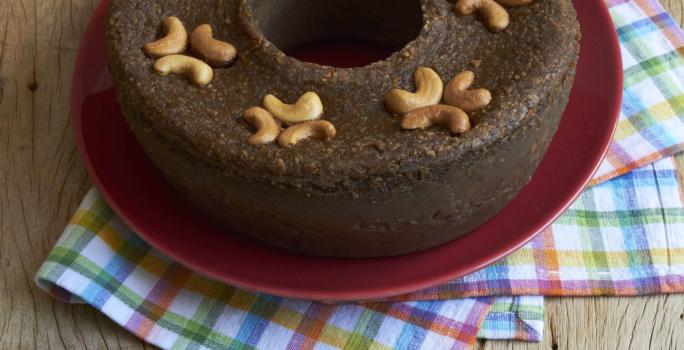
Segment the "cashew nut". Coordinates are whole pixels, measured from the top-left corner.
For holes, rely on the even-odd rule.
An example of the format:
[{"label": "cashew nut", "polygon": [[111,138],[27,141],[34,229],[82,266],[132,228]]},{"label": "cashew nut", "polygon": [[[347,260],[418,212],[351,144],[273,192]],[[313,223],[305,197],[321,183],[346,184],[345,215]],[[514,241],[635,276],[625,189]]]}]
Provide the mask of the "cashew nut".
[{"label": "cashew nut", "polygon": [[231,64],[234,60],[237,54],[235,47],[231,44],[215,39],[214,40],[212,29],[209,24],[204,24],[199,26],[191,33],[190,40],[192,50],[199,57],[205,60],[210,65],[213,67],[225,67]]},{"label": "cashew nut", "polygon": [[319,96],[313,92],[307,92],[299,98],[295,104],[286,104],[273,95],[270,94],[264,97],[263,102],[264,107],[277,118],[287,123],[295,123],[319,119],[323,114],[323,105]]},{"label": "cashew nut", "polygon": [[495,0],[500,4],[509,7],[518,7],[527,5],[531,4],[534,0]]},{"label": "cashew nut", "polygon": [[248,143],[252,145],[260,145],[272,143],[276,140],[280,132],[280,128],[273,116],[266,110],[260,107],[254,107],[244,111],[243,118],[256,129],[256,132],[248,138]]},{"label": "cashew nut", "polygon": [[324,120],[318,120],[316,121],[311,121],[289,127],[281,133],[278,139],[278,144],[282,147],[288,147],[296,145],[300,141],[310,138],[320,139],[318,140],[328,141],[332,139],[336,136],[336,130],[333,124]]},{"label": "cashew nut", "polygon": [[479,11],[483,16],[489,29],[494,32],[500,32],[507,28],[510,23],[510,18],[508,12],[498,3],[493,0],[459,0],[455,6],[455,10],[462,15],[466,16],[472,14],[476,11]]},{"label": "cashew nut", "polygon": [[491,102],[492,97],[490,91],[485,89],[480,89],[468,90],[472,84],[475,78],[475,74],[471,71],[463,71],[455,76],[447,85],[444,92],[444,101],[448,104],[459,108],[466,112],[472,112],[484,108]]},{"label": "cashew nut", "polygon": [[402,129],[411,130],[428,128],[434,125],[446,126],[453,135],[465,133],[471,129],[470,121],[468,115],[462,110],[457,107],[439,104],[420,108],[410,112],[404,116],[401,122]]},{"label": "cashew nut", "polygon": [[149,43],[144,46],[144,51],[149,57],[156,58],[162,57],[170,55],[183,53],[187,49],[188,41],[188,36],[182,22],[176,17],[170,16],[172,17],[166,17],[163,21],[163,25],[166,36],[154,42]]},{"label": "cashew nut", "polygon": [[396,114],[401,115],[421,107],[438,104],[442,98],[443,88],[443,83],[439,75],[432,69],[425,67],[419,67],[414,74],[414,80],[416,87],[416,92],[412,93],[405,90],[395,89],[391,90],[386,96],[385,103],[389,111]]},{"label": "cashew nut", "polygon": [[210,83],[213,78],[213,71],[211,67],[202,61],[192,57],[181,55],[170,55],[158,59],[153,65],[153,69],[161,76],[165,76],[171,73],[178,74],[184,74],[192,78],[194,83],[199,86],[204,86]]}]

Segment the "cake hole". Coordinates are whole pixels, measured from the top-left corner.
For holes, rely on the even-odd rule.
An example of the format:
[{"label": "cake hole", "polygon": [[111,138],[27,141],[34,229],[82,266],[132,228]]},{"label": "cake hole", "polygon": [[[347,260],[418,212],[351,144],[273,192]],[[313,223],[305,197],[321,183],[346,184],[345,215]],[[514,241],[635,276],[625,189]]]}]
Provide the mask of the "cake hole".
[{"label": "cake hole", "polygon": [[286,52],[290,56],[302,61],[314,63],[322,65],[344,68],[363,67],[375,62],[383,60],[389,57],[395,51],[387,47],[380,45],[361,41],[345,40],[346,41],[338,40],[334,41],[324,42],[313,44],[308,44],[297,46]]},{"label": "cake hole", "polygon": [[423,17],[420,0],[370,0],[290,0],[288,1],[252,1],[256,25],[266,38],[282,51],[291,56],[304,61],[345,68],[366,66],[371,63],[385,59],[419,36],[423,23]]}]

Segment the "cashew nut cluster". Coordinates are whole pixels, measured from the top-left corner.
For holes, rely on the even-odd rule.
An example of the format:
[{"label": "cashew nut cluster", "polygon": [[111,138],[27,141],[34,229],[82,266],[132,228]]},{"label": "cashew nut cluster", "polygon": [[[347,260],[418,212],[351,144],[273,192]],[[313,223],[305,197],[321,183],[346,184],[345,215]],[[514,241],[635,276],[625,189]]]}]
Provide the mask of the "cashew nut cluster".
[{"label": "cashew nut cluster", "polygon": [[[416,72],[415,77],[418,92],[413,94],[402,90],[391,90],[385,100],[388,111],[402,115],[401,128],[407,130],[423,129],[438,125],[447,127],[452,134],[457,135],[465,133],[471,129],[470,119],[467,113],[484,108],[491,102],[492,97],[490,91],[483,89],[469,90],[475,79],[475,74],[469,70],[458,73],[447,85],[445,89],[441,88],[443,84],[440,76],[430,68],[419,67]],[[439,91],[439,96],[420,99],[422,103],[416,103],[416,95],[420,96],[428,90]],[[424,88],[427,84],[431,85],[432,89]],[[423,79],[419,86],[418,78]],[[439,104],[443,98],[445,104]]]},{"label": "cashew nut cluster", "polygon": [[472,15],[473,13],[478,12],[483,16],[489,30],[493,32],[500,32],[506,29],[510,23],[510,17],[507,10],[502,6],[515,7],[529,5],[534,0],[458,0],[455,6],[455,11],[464,16]]},{"label": "cashew nut cluster", "polygon": [[[176,17],[170,16],[162,20],[166,36],[158,40],[144,45],[143,50],[149,57],[157,59],[153,67],[156,72],[163,76],[171,73],[188,75],[197,86],[207,86],[213,78],[213,72],[212,67],[228,67],[234,60],[237,55],[237,51],[233,45],[215,39],[210,25],[204,24],[197,27],[188,38],[187,32],[182,22]],[[192,50],[199,58],[190,57],[183,54],[188,48],[189,42]]]},{"label": "cashew nut cluster", "polygon": [[[313,92],[307,92],[299,98],[295,104],[285,104],[273,95],[268,95],[264,98],[263,103],[265,108],[257,107],[250,108],[243,114],[243,118],[257,130],[248,140],[248,144],[259,145],[272,143],[277,139],[278,145],[284,148],[293,146],[306,139],[311,138],[328,141],[334,138],[337,132],[333,124],[324,120],[315,120],[321,118],[323,114],[323,105],[319,96]],[[277,119],[291,126],[281,132]]]}]

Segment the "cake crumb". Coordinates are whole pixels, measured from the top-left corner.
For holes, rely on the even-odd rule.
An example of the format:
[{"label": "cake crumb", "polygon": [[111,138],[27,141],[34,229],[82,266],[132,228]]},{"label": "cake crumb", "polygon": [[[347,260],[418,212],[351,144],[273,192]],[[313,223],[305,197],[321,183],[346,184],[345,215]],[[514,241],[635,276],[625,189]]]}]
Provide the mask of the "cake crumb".
[{"label": "cake crumb", "polygon": [[287,169],[287,168],[286,164],[284,160],[280,158],[279,157],[276,161],[276,168],[279,173],[285,173]]},{"label": "cake crumb", "polygon": [[387,149],[387,145],[383,142],[382,141],[378,141],[373,144],[373,146],[377,151],[381,153],[385,151]]}]

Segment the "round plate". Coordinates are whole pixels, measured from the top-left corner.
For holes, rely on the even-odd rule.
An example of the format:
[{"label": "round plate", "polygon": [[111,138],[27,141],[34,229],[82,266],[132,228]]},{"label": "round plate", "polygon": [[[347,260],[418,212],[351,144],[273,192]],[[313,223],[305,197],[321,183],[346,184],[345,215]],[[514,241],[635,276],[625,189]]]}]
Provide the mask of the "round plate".
[{"label": "round plate", "polygon": [[240,238],[227,232],[181,198],[154,167],[130,131],[121,114],[106,67],[105,32],[108,1],[104,0],[96,10],[81,45],[73,78],[72,95],[73,125],[81,155],[93,181],[106,200],[121,219],[150,244],[173,259],[195,270],[235,286],[276,295],[330,301],[373,299],[402,294],[440,284],[480,269],[512,252],[534,237],[560,215],[581,191],[595,171],[609,144],[617,121],[621,101],[622,73],[619,47],[613,25],[602,0],[575,0],[583,35],[577,75],[569,103],[555,139],[531,182],[501,213],[474,231],[452,242],[424,252],[399,257],[372,259],[330,259],[293,254]]}]

